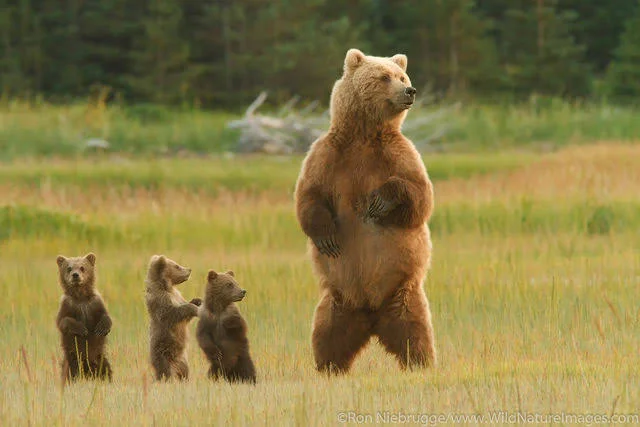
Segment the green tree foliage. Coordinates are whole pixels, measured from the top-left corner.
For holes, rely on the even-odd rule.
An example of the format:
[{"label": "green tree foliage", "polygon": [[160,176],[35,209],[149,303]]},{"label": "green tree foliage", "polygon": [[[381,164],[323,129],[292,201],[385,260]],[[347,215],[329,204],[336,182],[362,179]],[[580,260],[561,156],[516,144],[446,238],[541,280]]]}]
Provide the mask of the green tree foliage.
[{"label": "green tree foliage", "polygon": [[143,31],[141,36],[135,41],[131,56],[131,68],[133,72],[127,81],[135,98],[141,100],[147,100],[160,103],[175,103],[187,98],[190,84],[188,76],[189,56],[189,44],[182,36],[183,30],[183,19],[182,10],[178,0],[149,0],[142,22]]},{"label": "green tree foliage", "polygon": [[632,0],[562,0],[557,4],[558,11],[568,11],[577,13],[577,18],[572,27],[572,33],[578,43],[586,47],[585,58],[595,73],[602,76],[612,58],[614,50],[618,45],[625,21],[633,14],[637,4]]},{"label": "green tree foliage", "polygon": [[635,13],[626,23],[619,47],[614,51],[614,59],[609,68],[607,75],[607,86],[612,97],[626,101],[640,97],[640,7],[637,7]]},{"label": "green tree foliage", "polygon": [[312,0],[304,2],[304,7],[294,0],[276,2],[261,0],[250,0],[241,2],[207,1],[189,12],[195,15],[200,14],[192,28],[192,42],[195,48],[192,59],[193,69],[199,99],[205,103],[215,103],[230,104],[246,102],[263,90],[269,90],[274,99],[282,99],[294,95],[315,99],[326,99],[328,95],[327,87],[338,77],[344,55],[348,47],[359,44],[359,29],[345,16],[330,18],[325,13],[328,1],[324,0]]},{"label": "green tree foliage", "polygon": [[43,33],[41,22],[41,16],[37,13],[32,0],[20,0],[16,1],[2,0],[0,11],[0,34],[2,38],[2,43],[0,53],[0,85],[7,95],[15,95],[23,93],[40,93],[43,89],[43,78],[45,57],[42,44]]},{"label": "green tree foliage", "polygon": [[[628,0],[361,0],[44,0],[0,0],[0,89],[5,96],[45,96],[56,100],[88,95],[95,88],[109,88],[128,102],[195,103],[211,107],[243,106],[263,90],[270,91],[270,100],[281,101],[294,95],[326,102],[332,82],[340,75],[345,52],[352,46],[374,55],[408,54],[413,84],[421,89],[426,86],[444,97],[510,95],[526,97],[533,93],[555,96],[588,96],[592,72],[598,78],[609,67],[607,81],[615,94],[636,95],[634,25],[628,24],[623,43],[618,47],[624,21],[637,9],[637,2]],[[609,66],[615,51],[615,63]]]},{"label": "green tree foliage", "polygon": [[402,52],[408,54],[414,84],[418,86],[429,85],[438,92],[456,94],[468,90],[486,91],[496,86],[499,71],[494,42],[486,36],[491,24],[475,13],[473,0],[402,0],[396,1],[378,0],[372,14],[373,25],[369,26],[375,46],[379,46],[379,54],[387,55],[391,52]]},{"label": "green tree foliage", "polygon": [[502,60],[505,67],[507,81],[511,90],[517,94],[527,94],[532,92],[545,95],[567,95],[571,96],[586,95],[589,89],[589,69],[584,59],[584,46],[577,44],[571,33],[571,28],[577,17],[574,11],[559,12],[556,8],[557,0],[521,0],[512,2],[510,8],[506,10],[500,26],[503,53]]},{"label": "green tree foliage", "polygon": [[84,0],[81,4],[79,18],[80,55],[82,59],[80,65],[83,78],[83,85],[88,88],[92,85],[105,85],[111,87],[115,90],[130,93],[127,77],[132,67],[131,54],[135,41],[141,37],[143,28],[141,21],[145,1],[135,2],[124,0]]}]

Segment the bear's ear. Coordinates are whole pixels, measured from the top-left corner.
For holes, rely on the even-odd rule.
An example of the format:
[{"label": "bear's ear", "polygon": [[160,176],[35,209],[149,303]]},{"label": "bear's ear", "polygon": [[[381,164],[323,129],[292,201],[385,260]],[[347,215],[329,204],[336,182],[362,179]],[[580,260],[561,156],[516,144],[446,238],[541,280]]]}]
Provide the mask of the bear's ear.
[{"label": "bear's ear", "polygon": [[397,54],[393,56],[392,55],[391,60],[395,63],[405,72],[406,72],[407,68],[407,64],[408,60],[406,55],[402,54]]},{"label": "bear's ear", "polygon": [[216,279],[218,275],[214,270],[210,270],[208,273],[207,278],[208,281],[212,281]]},{"label": "bear's ear", "polygon": [[93,253],[88,253],[84,258],[93,266],[95,266],[96,259],[96,255]]},{"label": "bear's ear", "polygon": [[163,255],[153,255],[150,262],[150,268],[154,269],[157,273],[161,271],[165,268],[166,264],[166,257]]},{"label": "bear's ear", "polygon": [[345,59],[344,67],[345,71],[353,71],[363,63],[365,59],[364,53],[357,49],[353,48],[348,50]]},{"label": "bear's ear", "polygon": [[232,276],[230,277],[235,277],[235,275],[233,271],[231,270],[230,270],[226,272],[226,274]]},{"label": "bear's ear", "polygon": [[60,269],[66,261],[67,259],[67,258],[61,255],[58,255],[56,261]]}]

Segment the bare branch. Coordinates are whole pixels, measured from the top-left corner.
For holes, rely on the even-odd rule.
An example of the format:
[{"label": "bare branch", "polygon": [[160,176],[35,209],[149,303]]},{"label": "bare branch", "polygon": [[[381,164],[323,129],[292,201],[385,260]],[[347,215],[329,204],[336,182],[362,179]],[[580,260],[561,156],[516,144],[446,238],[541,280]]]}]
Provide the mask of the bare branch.
[{"label": "bare branch", "polygon": [[252,116],[256,109],[260,107],[263,104],[267,97],[267,93],[264,91],[259,94],[259,95],[247,109],[245,115],[246,116]]}]

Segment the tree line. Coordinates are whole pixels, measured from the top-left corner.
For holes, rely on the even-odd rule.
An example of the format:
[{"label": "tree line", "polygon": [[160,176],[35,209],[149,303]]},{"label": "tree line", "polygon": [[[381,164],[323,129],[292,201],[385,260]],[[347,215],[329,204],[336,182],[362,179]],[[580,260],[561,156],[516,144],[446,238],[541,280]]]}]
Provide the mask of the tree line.
[{"label": "tree line", "polygon": [[640,96],[640,9],[638,0],[147,0],[0,0],[0,88],[4,97],[43,97],[56,101],[70,100],[107,88],[111,94],[131,103],[194,104],[217,108],[244,105],[262,90],[269,90],[272,99],[285,99],[293,95],[326,101],[333,81],[340,75],[344,55],[349,47],[357,47],[369,54],[385,56],[403,52],[409,56],[409,72],[415,85],[442,97],[469,97],[517,100],[533,95],[576,98],[603,97],[631,102]]}]

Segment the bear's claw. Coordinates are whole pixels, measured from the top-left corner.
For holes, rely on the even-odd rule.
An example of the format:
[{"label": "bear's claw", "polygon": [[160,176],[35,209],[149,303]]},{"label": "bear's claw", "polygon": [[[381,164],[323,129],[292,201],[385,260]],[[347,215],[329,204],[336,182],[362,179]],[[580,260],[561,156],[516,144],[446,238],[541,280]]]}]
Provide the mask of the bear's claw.
[{"label": "bear's claw", "polygon": [[336,241],[336,236],[329,236],[327,237],[314,239],[313,241],[315,245],[321,254],[331,257],[336,258],[340,256],[341,252],[340,248]]},{"label": "bear's claw", "polygon": [[83,337],[88,335],[89,334],[88,330],[85,325],[81,325],[75,329],[75,335],[83,336]]},{"label": "bear's claw", "polygon": [[96,326],[94,332],[95,335],[100,336],[105,336],[109,334],[111,328],[107,321],[101,320]]},{"label": "bear's claw", "polygon": [[383,216],[386,210],[387,212],[387,205],[381,197],[377,195],[374,195],[366,213],[367,218],[377,218]]}]

